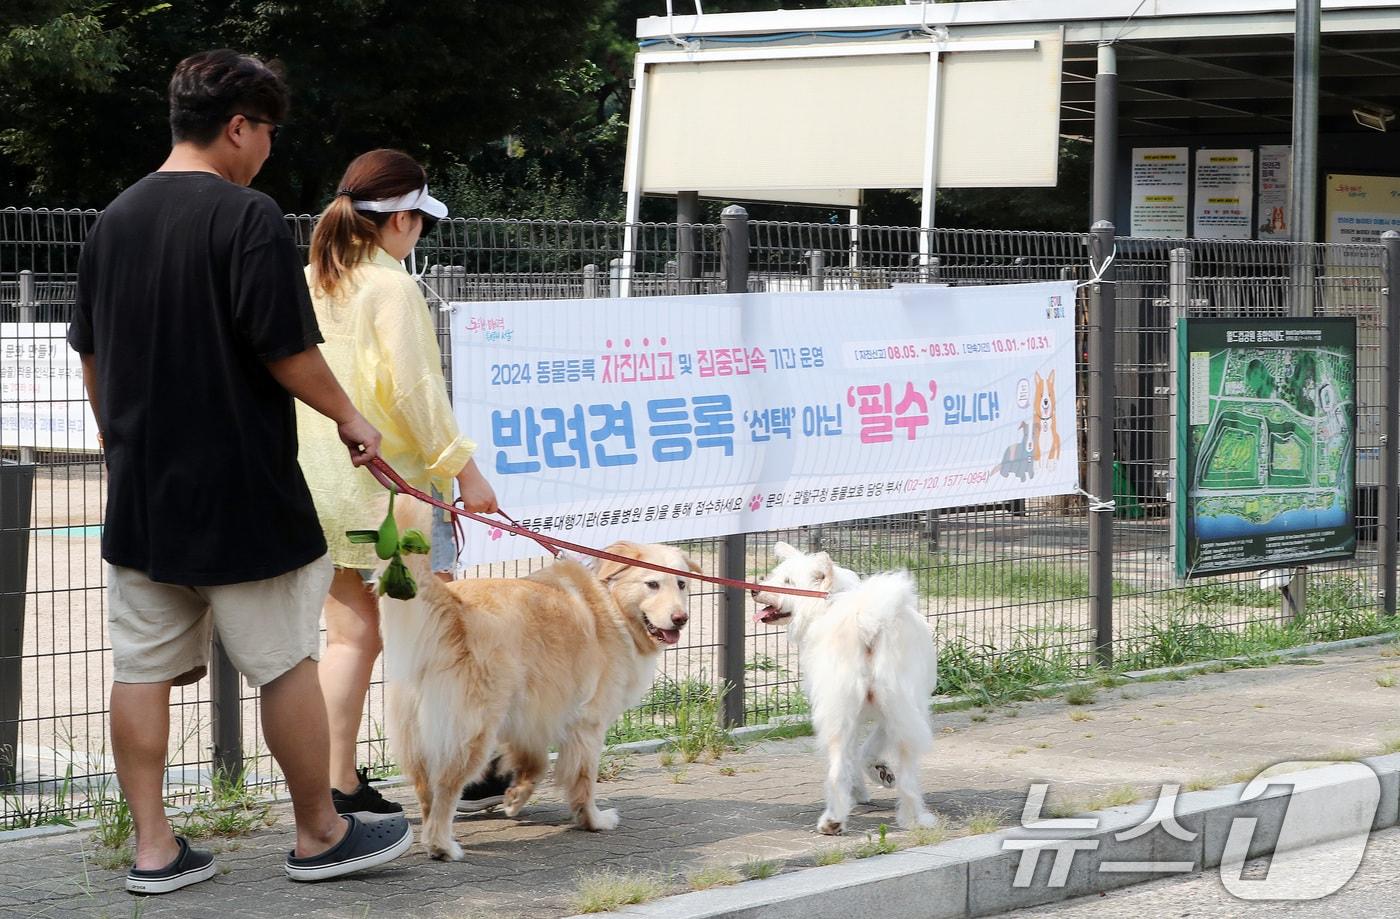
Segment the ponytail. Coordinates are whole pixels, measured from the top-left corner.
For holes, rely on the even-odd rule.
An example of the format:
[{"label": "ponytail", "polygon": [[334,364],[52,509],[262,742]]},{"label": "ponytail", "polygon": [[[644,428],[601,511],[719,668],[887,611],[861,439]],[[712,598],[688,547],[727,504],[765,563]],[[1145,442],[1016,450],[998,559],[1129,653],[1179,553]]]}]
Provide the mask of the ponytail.
[{"label": "ponytail", "polygon": [[335,297],[346,274],[376,240],[378,229],[376,222],[364,213],[355,211],[349,194],[342,193],[337,195],[322,213],[316,225],[311,239],[309,260],[313,288],[328,297]]},{"label": "ponytail", "polygon": [[388,213],[355,210],[354,200],[375,201],[393,198],[426,186],[426,175],[422,167],[404,152],[380,148],[358,156],[348,167],[336,195],[322,213],[312,235],[309,260],[313,288],[330,297],[336,296],[348,272],[377,245],[380,229],[392,215]]}]

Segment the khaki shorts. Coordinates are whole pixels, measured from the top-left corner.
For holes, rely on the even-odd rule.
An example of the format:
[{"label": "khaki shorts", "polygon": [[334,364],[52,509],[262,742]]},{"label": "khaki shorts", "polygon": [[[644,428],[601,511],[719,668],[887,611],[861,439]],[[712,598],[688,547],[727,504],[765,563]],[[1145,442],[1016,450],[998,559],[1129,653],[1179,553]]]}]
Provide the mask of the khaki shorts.
[{"label": "khaki shorts", "polygon": [[334,569],[326,555],[301,568],[266,580],[208,587],[191,587],[152,582],[143,571],[108,564],[108,616],[116,683],[150,683],[173,681],[176,686],[197,682],[208,670],[211,628],[216,629],[229,658],[251,687],[266,685],[307,658],[319,659],[319,621]]}]

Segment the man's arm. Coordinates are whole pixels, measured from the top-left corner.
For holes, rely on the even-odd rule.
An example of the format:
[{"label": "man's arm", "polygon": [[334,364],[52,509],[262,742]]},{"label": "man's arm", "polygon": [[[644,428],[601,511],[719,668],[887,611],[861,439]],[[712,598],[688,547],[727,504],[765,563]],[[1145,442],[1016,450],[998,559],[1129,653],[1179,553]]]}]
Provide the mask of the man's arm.
[{"label": "man's arm", "polygon": [[336,422],[340,438],[350,451],[352,463],[356,466],[365,465],[379,455],[380,434],[356,409],[334,376],[317,347],[313,345],[302,352],[266,363],[269,372],[292,395],[314,410]]},{"label": "man's arm", "polygon": [[[95,354],[84,353],[79,355],[82,367],[83,380],[86,394],[94,419],[100,419],[99,404],[100,395],[99,390]],[[104,438],[98,421],[99,429],[97,433],[97,440],[100,447],[105,448]]]}]

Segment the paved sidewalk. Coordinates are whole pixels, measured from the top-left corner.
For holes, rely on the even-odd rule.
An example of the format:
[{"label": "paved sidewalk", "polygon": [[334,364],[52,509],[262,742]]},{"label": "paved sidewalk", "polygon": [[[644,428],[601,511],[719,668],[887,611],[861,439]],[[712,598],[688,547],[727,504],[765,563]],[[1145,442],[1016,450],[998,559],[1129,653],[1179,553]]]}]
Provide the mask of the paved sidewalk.
[{"label": "paved sidewalk", "polygon": [[[713,762],[662,766],[656,754],[629,756],[619,778],[600,787],[607,804],[619,808],[623,825],[612,833],[588,834],[567,828],[568,813],[552,789],[546,789],[517,821],[493,814],[459,818],[456,828],[468,855],[463,863],[433,863],[417,846],[392,866],[351,879],[316,885],[295,885],[282,876],[281,861],[291,842],[287,807],[278,805],[279,825],[254,837],[213,841],[223,873],[192,889],[139,901],[139,916],[222,917],[309,916],[556,917],[570,914],[579,877],[607,870],[648,870],[674,878],[676,891],[685,889],[685,876],[705,866],[739,866],[751,859],[781,859],[788,871],[812,865],[815,853],[860,841],[882,823],[894,824],[891,793],[877,788],[874,805],[858,808],[843,841],[817,835],[813,828],[821,809],[822,757],[806,739],[762,742]],[[994,814],[1003,824],[1015,824],[1030,781],[1051,782],[1050,801],[1089,805],[1095,796],[1130,786],[1153,798],[1162,783],[1227,783],[1282,760],[1370,755],[1400,736],[1400,657],[1392,646],[1373,646],[1305,658],[1264,668],[1100,689],[1092,705],[1069,706],[1062,699],[936,715],[937,747],[924,763],[923,778],[930,805],[959,834],[971,817]],[[0,916],[122,917],[138,914],[138,901],[121,890],[120,875],[95,865],[88,832],[0,843]],[[417,812],[406,787],[386,789],[407,804],[416,824]]]}]

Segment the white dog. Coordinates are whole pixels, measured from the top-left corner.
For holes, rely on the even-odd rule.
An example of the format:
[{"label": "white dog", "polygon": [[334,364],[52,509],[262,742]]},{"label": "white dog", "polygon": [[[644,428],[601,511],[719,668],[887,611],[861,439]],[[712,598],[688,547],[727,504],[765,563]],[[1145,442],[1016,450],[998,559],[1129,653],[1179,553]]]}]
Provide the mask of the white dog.
[{"label": "white dog", "polygon": [[[917,593],[908,572],[878,574],[864,580],[848,569],[835,565],[827,553],[807,555],[780,541],[773,550],[781,563],[760,584],[831,592],[825,600],[753,590],[758,609],[756,620],[771,624],[790,620],[789,637],[798,650],[815,733],[827,752],[826,809],[817,825],[821,834],[840,835],[854,803],[869,801],[864,770],[883,785],[897,789],[897,822],[904,828],[936,826],[937,818],[926,809],[919,781],[919,760],[934,742],[927,709],[937,680],[937,657],[932,637],[917,609]],[[866,721],[875,725],[863,748],[858,750],[860,729]]]}]

